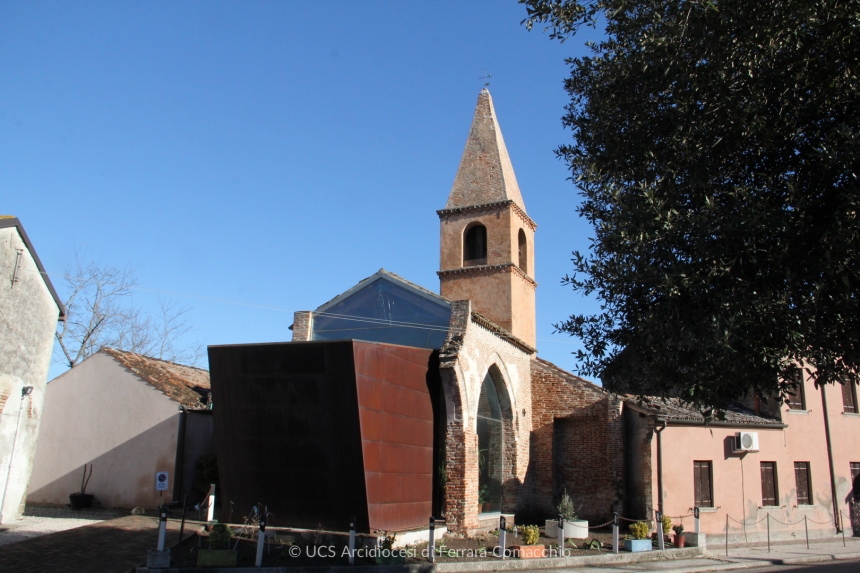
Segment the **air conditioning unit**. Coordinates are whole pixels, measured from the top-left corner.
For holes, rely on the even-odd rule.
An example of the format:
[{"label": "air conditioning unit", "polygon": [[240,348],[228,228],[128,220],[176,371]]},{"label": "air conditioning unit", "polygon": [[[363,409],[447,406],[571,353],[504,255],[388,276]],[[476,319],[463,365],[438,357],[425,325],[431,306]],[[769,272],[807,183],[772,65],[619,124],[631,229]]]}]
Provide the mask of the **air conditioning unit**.
[{"label": "air conditioning unit", "polygon": [[735,443],[734,452],[759,452],[759,438],[757,432],[737,432],[735,435]]}]

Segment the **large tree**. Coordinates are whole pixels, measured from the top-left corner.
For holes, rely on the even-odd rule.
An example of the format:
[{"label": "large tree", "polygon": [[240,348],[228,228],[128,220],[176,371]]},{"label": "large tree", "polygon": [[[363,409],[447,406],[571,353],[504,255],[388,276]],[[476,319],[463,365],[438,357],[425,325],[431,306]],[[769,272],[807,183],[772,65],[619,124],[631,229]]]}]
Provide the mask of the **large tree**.
[{"label": "large tree", "polygon": [[562,42],[584,25],[605,26],[604,40],[591,44],[589,56],[567,60],[572,71],[564,86],[572,98],[562,122],[573,132],[573,142],[558,149],[582,195],[579,212],[594,228],[590,252],[574,254],[574,273],[563,280],[577,291],[595,295],[602,302],[599,314],[571,316],[556,327],[581,338],[585,349],[579,355],[582,373],[601,377],[609,389],[646,395],[679,395],[700,406],[722,408],[732,400],[751,395],[774,396],[787,390],[793,366],[801,364],[821,383],[833,382],[860,368],[860,279],[858,202],[860,198],[860,0],[630,0],[626,1],[522,0],[528,10],[525,25],[542,27]]}]

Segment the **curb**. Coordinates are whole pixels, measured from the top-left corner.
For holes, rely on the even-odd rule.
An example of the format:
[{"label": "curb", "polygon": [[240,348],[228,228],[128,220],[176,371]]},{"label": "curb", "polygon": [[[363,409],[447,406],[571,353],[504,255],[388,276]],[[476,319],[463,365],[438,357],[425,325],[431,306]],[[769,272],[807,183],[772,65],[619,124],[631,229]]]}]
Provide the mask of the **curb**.
[{"label": "curb", "polygon": [[486,561],[455,562],[396,565],[325,566],[309,567],[259,567],[204,568],[189,567],[162,569],[137,568],[136,573],[338,573],[417,573],[481,573],[488,572],[599,566],[628,564],[642,562],[667,561],[699,557],[704,555],[705,548],[693,547],[689,548],[635,553],[604,554],[589,556],[580,556],[560,558],[514,559]]}]

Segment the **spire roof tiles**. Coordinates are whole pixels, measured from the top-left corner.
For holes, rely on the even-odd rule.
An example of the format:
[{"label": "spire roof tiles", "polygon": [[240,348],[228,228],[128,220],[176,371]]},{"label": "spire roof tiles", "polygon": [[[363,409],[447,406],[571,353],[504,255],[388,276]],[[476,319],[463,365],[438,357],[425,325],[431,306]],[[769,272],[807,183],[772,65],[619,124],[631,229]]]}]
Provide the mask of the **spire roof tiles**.
[{"label": "spire roof tiles", "polygon": [[474,117],[458,171],[445,208],[450,209],[507,201],[513,201],[525,214],[525,207],[497,119],[490,93],[485,87],[479,94]]}]

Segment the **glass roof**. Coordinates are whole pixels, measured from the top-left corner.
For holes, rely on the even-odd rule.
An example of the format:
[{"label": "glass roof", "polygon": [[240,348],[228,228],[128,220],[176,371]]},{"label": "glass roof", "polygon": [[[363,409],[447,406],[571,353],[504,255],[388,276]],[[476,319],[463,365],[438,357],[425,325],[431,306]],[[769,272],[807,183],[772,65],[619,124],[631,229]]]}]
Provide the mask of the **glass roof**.
[{"label": "glass roof", "polygon": [[332,340],[355,339],[433,349],[440,349],[445,340],[450,320],[450,305],[442,299],[437,299],[384,277],[380,277],[331,306],[313,313],[312,340]]}]

